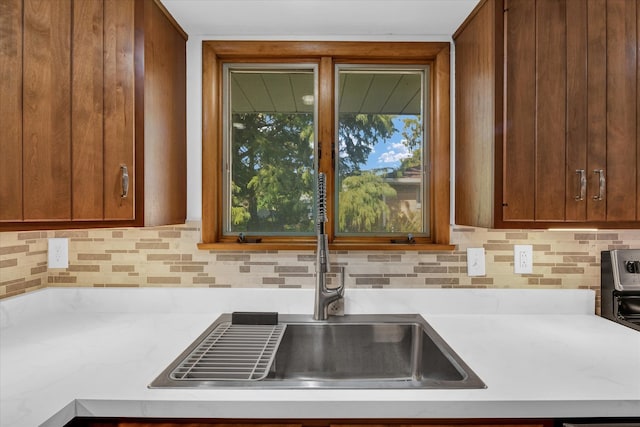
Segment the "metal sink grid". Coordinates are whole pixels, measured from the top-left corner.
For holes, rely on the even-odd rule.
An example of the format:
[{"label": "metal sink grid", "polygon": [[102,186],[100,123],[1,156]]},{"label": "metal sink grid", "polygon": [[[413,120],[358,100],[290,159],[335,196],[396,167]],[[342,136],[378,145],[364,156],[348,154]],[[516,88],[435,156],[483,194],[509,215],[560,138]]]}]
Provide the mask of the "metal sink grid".
[{"label": "metal sink grid", "polygon": [[246,381],[254,381],[264,379],[269,371],[273,362],[275,354],[287,325],[239,325],[223,322],[211,331],[169,375],[172,380],[180,381],[185,380],[198,381],[223,380]]}]

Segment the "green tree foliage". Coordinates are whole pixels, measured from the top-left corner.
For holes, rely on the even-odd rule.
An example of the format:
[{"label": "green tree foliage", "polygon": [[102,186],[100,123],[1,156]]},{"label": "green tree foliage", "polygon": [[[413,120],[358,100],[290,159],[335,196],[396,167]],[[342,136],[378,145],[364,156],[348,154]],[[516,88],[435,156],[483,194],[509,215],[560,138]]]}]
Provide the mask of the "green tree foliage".
[{"label": "green tree foliage", "polygon": [[338,228],[340,232],[349,233],[384,231],[384,220],[388,217],[390,210],[384,198],[395,196],[396,191],[379,176],[371,172],[361,172],[361,167],[365,165],[374,147],[378,142],[388,140],[397,130],[393,124],[393,115],[342,113],[339,118],[340,125],[338,131],[340,150],[338,169],[339,188],[338,215]]},{"label": "green tree foliage", "polygon": [[231,221],[234,226],[241,226],[245,224],[249,221],[250,217],[249,208],[249,204],[247,200],[243,200],[241,196],[242,191],[240,187],[234,183],[232,183],[232,198],[231,217]]},{"label": "green tree foliage", "polygon": [[[277,113],[240,113],[232,115],[231,174],[231,205],[230,214],[231,232],[314,233],[314,203],[315,191],[313,115],[300,113],[293,114]],[[339,231],[348,233],[365,232],[414,231],[419,218],[408,218],[402,209],[389,205],[388,201],[396,197],[396,191],[384,180],[386,176],[362,170],[375,145],[390,138],[397,132],[393,121],[396,116],[373,114],[341,114],[339,127],[340,153],[338,157],[339,209]],[[404,118],[402,134],[408,147],[413,150],[413,157],[402,160],[401,166],[394,171],[395,177],[401,177],[404,171],[421,163],[421,125],[418,119]]]},{"label": "green tree foliage", "polygon": [[422,123],[419,116],[401,117],[403,144],[412,152],[412,156],[401,160],[400,166],[392,170],[376,171],[377,176],[372,172],[360,172],[360,167],[365,164],[374,146],[380,141],[389,138],[398,131],[392,122],[397,116],[389,115],[342,114],[341,119],[341,128],[339,132],[341,139],[341,152],[348,154],[340,157],[340,168],[339,179],[341,179],[339,206],[339,231],[346,233],[399,232],[418,232],[422,230],[422,221],[421,212],[413,212],[406,201],[402,203],[397,201],[397,191],[384,178],[403,178],[408,170],[422,165]]},{"label": "green tree foliage", "polygon": [[419,116],[409,116],[402,119],[403,124],[403,128],[401,133],[403,138],[403,142],[409,149],[414,150],[419,149],[422,145],[422,123]]},{"label": "green tree foliage", "polygon": [[231,218],[233,231],[268,232],[312,232],[314,228],[311,212],[314,188],[313,171],[313,114],[277,114],[247,113],[233,115],[232,170],[232,199]]},{"label": "green tree foliage", "polygon": [[362,165],[366,164],[368,158],[373,148],[379,141],[383,141],[391,137],[397,130],[393,123],[393,115],[369,114],[359,114],[341,113],[339,119],[340,127],[339,125],[338,133],[340,144],[339,169],[341,177],[349,175],[360,170]]},{"label": "green tree foliage", "polygon": [[402,141],[407,148],[412,151],[412,156],[401,160],[401,164],[395,171],[395,176],[400,177],[404,176],[406,171],[411,168],[420,167],[422,164],[422,123],[419,116],[411,116],[402,118],[403,126],[401,133],[403,138]]},{"label": "green tree foliage", "polygon": [[390,220],[386,225],[386,231],[391,232],[402,232],[404,233],[415,232],[422,229],[422,223],[421,213],[410,210],[409,202],[403,201],[402,203],[391,206]]},{"label": "green tree foliage", "polygon": [[342,181],[342,187],[339,198],[339,231],[347,233],[385,231],[384,218],[389,216],[390,209],[383,198],[388,197],[396,197],[396,192],[389,184],[385,183],[382,177],[370,172],[365,172],[360,175],[353,175],[346,178]]}]

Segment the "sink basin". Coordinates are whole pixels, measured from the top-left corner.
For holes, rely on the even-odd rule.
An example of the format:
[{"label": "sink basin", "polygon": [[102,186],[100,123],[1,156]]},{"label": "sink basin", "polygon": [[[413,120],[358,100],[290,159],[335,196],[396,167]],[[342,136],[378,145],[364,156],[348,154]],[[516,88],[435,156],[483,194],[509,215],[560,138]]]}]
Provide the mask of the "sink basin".
[{"label": "sink basin", "polygon": [[[244,348],[237,354],[226,356],[226,347],[223,356],[214,356],[215,366],[203,357],[202,344],[207,339],[218,344],[222,342],[217,337],[211,338],[212,332],[220,330],[221,325],[230,325],[230,315],[224,314],[152,383],[150,387],[208,388],[225,387],[296,388],[485,388],[484,383],[445,342],[420,315],[352,315],[333,317],[326,321],[313,321],[310,316],[294,315],[280,315],[278,328],[282,333],[268,332],[264,345],[254,345],[262,358],[267,353],[273,354],[252,364],[248,376],[242,373],[246,353]],[[238,340],[234,337],[231,341],[234,349]],[[253,338],[255,332],[249,332]]]}]

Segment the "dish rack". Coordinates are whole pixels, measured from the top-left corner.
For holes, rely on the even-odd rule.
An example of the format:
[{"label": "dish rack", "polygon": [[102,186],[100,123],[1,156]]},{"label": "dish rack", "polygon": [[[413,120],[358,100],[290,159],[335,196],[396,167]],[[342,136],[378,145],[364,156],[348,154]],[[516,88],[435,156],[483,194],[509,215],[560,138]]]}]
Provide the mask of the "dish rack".
[{"label": "dish rack", "polygon": [[186,380],[214,380],[257,381],[265,378],[269,372],[279,345],[286,329],[286,325],[246,325],[224,322],[219,325],[197,345],[195,349],[171,372],[170,378],[177,381]]}]

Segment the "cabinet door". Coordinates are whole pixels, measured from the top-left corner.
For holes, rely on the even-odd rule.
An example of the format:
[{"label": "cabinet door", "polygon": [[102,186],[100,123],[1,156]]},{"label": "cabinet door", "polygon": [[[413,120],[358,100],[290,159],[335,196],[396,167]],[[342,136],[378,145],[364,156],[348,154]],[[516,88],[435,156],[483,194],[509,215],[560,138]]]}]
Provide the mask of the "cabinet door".
[{"label": "cabinet door", "polygon": [[[134,161],[135,143],[135,78],[135,4],[133,0],[104,0],[104,149],[104,220],[134,219],[135,169]],[[129,176],[129,193],[123,198],[123,174],[125,166]]]},{"label": "cabinet door", "polygon": [[509,0],[506,14],[506,121],[503,219],[507,221],[558,222],[610,222],[635,221],[638,216],[639,170],[638,123],[638,0]]},{"label": "cabinet door", "polygon": [[585,171],[588,181],[586,198],[587,216],[587,221],[606,221],[606,202],[598,197],[594,198],[599,192],[599,177],[593,171],[606,170],[607,123],[607,0],[590,0],[587,4],[588,47],[587,60],[588,83],[587,88],[588,97],[587,102],[588,109],[587,116],[587,157],[586,162],[580,164],[586,164]]},{"label": "cabinet door", "polygon": [[0,80],[0,146],[0,170],[2,174],[0,181],[0,221],[22,221],[22,51],[22,0],[3,0],[0,4],[0,60],[1,75]]},{"label": "cabinet door", "polygon": [[145,2],[145,35],[144,50],[145,62],[144,125],[145,158],[152,159],[156,167],[145,168],[145,208],[145,225],[155,225],[181,223],[185,221],[186,192],[186,59],[185,42],[183,38],[175,29],[170,21],[154,2]]},{"label": "cabinet door", "polygon": [[70,115],[71,104],[70,93],[70,49],[71,27],[71,0],[24,0],[23,77],[23,198],[24,220],[69,220],[71,216],[71,196]]},{"label": "cabinet door", "polygon": [[[636,221],[640,221],[640,55],[638,55],[636,50],[636,96],[637,103],[636,108],[636,121],[637,125],[636,142]],[[636,27],[637,31],[636,42],[638,45],[638,49],[640,49],[640,2],[636,1]]]},{"label": "cabinet door", "polygon": [[75,0],[73,10],[72,55],[72,110],[71,114],[72,134],[72,159],[73,167],[72,182],[73,204],[73,220],[102,220],[104,207],[103,160],[103,13],[103,0]]},{"label": "cabinet door", "polygon": [[[615,222],[622,221],[635,221],[638,217],[638,134],[638,54],[638,0],[567,0],[567,77],[568,81],[567,100],[567,161],[566,220],[571,221]],[[585,187],[580,184],[581,174],[585,180]]]},{"label": "cabinet door", "polygon": [[536,46],[535,64],[536,68],[535,122],[535,192],[534,197],[536,221],[563,221],[565,217],[565,176],[566,152],[567,64],[567,5],[565,0],[535,0],[536,9],[534,13]]},{"label": "cabinet door", "polygon": [[[585,144],[586,106],[584,101],[586,80],[586,11],[583,0],[510,0],[505,15],[506,59],[506,130],[504,154],[503,220],[508,221],[534,221],[563,222],[570,216],[584,216],[584,203],[581,208],[583,213],[578,214],[574,199],[566,200],[575,195],[575,170],[584,170],[586,166],[585,146],[567,145],[569,140],[577,140],[581,144]],[[579,166],[568,166],[567,154],[582,153],[583,158]]]},{"label": "cabinet door", "polygon": [[638,170],[637,107],[638,82],[637,71],[637,43],[638,35],[637,0],[608,0],[606,13],[607,25],[607,109],[606,188],[603,197],[606,201],[606,221],[632,221],[637,219],[636,209],[638,192],[637,183]]},{"label": "cabinet door", "polygon": [[[588,49],[593,41],[601,41],[597,39],[591,40],[588,36],[588,7],[591,12],[593,3],[588,3],[583,0],[567,0],[566,7],[566,96],[567,100],[566,109],[566,148],[565,195],[565,220],[570,221],[585,221],[587,217],[587,183],[588,179],[587,154],[588,144],[591,140],[588,136],[589,114],[601,120],[593,120],[594,131],[600,131],[598,136],[601,144],[604,140],[602,114],[605,106],[600,90],[604,87],[602,78],[598,80],[593,79],[592,71],[602,71],[601,77],[604,77],[604,68],[587,54],[599,53],[599,49],[592,52]],[[589,65],[594,64],[593,69],[587,65],[590,59]],[[593,99],[593,105],[587,103]],[[597,45],[602,47],[602,42]]]},{"label": "cabinet door", "polygon": [[536,77],[536,39],[535,14],[536,2],[527,0],[511,0],[505,16],[506,59],[506,72],[505,111],[506,117],[504,146],[503,150],[504,162],[503,177],[503,220],[508,221],[534,221],[535,157]]},{"label": "cabinet door", "polygon": [[[501,154],[502,133],[496,136],[497,124],[502,122],[501,85],[495,85],[496,81],[501,80],[502,61],[498,60],[495,45],[502,32],[498,28],[502,22],[503,7],[501,1],[491,0],[481,5],[476,14],[455,37],[456,52],[455,65],[456,69],[455,76],[455,138],[455,224],[465,224],[483,227],[493,227],[495,197],[490,197],[496,187],[501,188],[500,174],[494,170],[494,159]],[[490,148],[496,143],[496,151]],[[495,173],[496,182],[492,179]]]},{"label": "cabinet door", "polygon": [[[634,221],[638,219],[639,180],[638,109],[639,92],[638,81],[638,0],[591,0],[580,4],[571,3],[573,10],[568,16],[582,16],[586,7],[587,21],[586,73],[582,70],[583,59],[581,52],[581,33],[568,48],[568,56],[575,55],[573,66],[568,65],[568,71],[577,70],[570,78],[576,83],[568,93],[569,100],[568,117],[575,126],[575,131],[568,134],[568,175],[579,169],[584,172],[587,182],[585,200],[572,204],[580,209],[573,209],[569,199],[572,184],[567,180],[567,219],[600,222]],[[584,143],[580,128],[584,114],[581,108],[583,104],[587,106]],[[575,195],[579,194],[577,178],[574,174],[573,191]],[[580,91],[586,76],[586,91],[580,96]],[[581,209],[584,202],[586,212]]]},{"label": "cabinet door", "polygon": [[565,215],[567,100],[567,5],[565,0],[510,0],[505,15],[506,61],[506,84],[505,101],[506,120],[504,156],[503,220],[508,221],[564,221]]},{"label": "cabinet door", "polygon": [[[134,162],[135,140],[135,115],[134,2],[130,0],[79,0],[74,3],[73,51],[73,60],[72,111],[72,130],[73,168],[72,183],[74,220],[134,220],[134,191],[135,167]],[[129,178],[129,193],[124,197],[123,178],[125,167]]]}]

